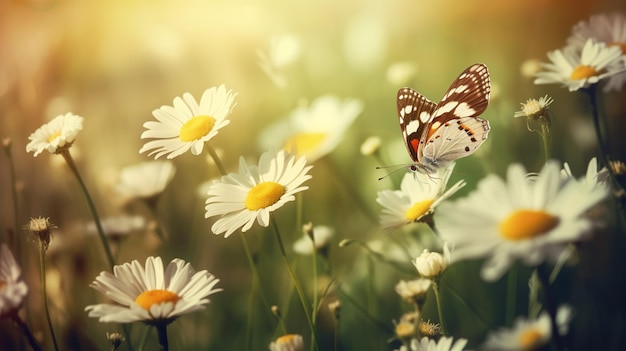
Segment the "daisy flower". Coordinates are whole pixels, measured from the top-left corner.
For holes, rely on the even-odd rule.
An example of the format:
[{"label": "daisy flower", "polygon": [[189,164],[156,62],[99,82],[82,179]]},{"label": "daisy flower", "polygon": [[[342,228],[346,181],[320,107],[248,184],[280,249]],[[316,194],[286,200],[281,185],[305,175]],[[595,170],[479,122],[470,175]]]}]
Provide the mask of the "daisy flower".
[{"label": "daisy flower", "polygon": [[264,52],[259,50],[257,54],[259,58],[259,66],[278,87],[283,88],[287,87],[287,80],[282,71],[284,68],[294,63],[300,56],[302,49],[301,40],[295,35],[286,34],[272,37],[270,44],[269,52],[267,54]]},{"label": "daisy flower", "polygon": [[166,154],[169,160],[191,150],[192,154],[197,155],[202,152],[204,143],[216,136],[219,130],[230,123],[228,116],[235,105],[233,101],[236,95],[231,90],[227,91],[224,85],[205,90],[199,103],[194,99],[190,93],[184,93],[182,97],[174,97],[173,106],[163,106],[153,111],[153,116],[158,120],[147,122],[143,125],[147,130],[142,133],[141,139],[151,138],[156,140],[149,141],[140,149],[140,153],[152,150],[147,156],[155,155],[155,160]]},{"label": "daisy flower", "polygon": [[429,175],[419,172],[407,172],[404,176],[401,182],[400,190],[386,190],[378,192],[376,200],[383,208],[380,220],[381,224],[384,228],[398,228],[406,224],[414,222],[418,222],[428,215],[432,213],[437,206],[443,201],[450,197],[466,184],[462,179],[445,192],[445,188],[454,167],[454,163],[448,169],[444,168],[440,168],[435,175]]},{"label": "daisy flower", "polygon": [[426,249],[412,262],[420,276],[429,279],[435,279],[442,275],[447,268],[450,262],[450,251],[446,242],[443,247],[443,254],[436,252],[430,252]]},{"label": "daisy flower", "polygon": [[304,350],[304,345],[302,336],[298,334],[287,334],[277,338],[276,340],[271,342],[269,346],[269,351],[300,351]]},{"label": "daisy flower", "polygon": [[[610,176],[608,172],[607,168],[604,167],[598,171],[597,160],[594,156],[590,161],[588,165],[586,173],[584,177],[579,180],[585,184],[585,185],[592,188],[596,187],[600,187],[604,188],[610,186]],[[576,179],[571,170],[569,163],[565,162],[562,169],[561,173],[563,177],[571,179]]]},{"label": "daisy flower", "polygon": [[73,143],[76,137],[83,127],[83,122],[84,118],[67,112],[66,114],[57,116],[52,120],[42,126],[29,136],[30,141],[26,147],[26,152],[34,152],[35,157],[45,150],[51,153],[60,153],[68,149]]},{"label": "daisy flower", "polygon": [[22,305],[28,291],[28,287],[21,277],[21,269],[15,260],[11,252],[6,244],[0,244],[0,317],[5,317],[17,311]]},{"label": "daisy flower", "polygon": [[105,295],[114,302],[87,306],[85,309],[90,317],[99,318],[99,322],[108,322],[127,323],[141,321],[148,323],[157,323],[171,321],[182,315],[202,309],[209,301],[208,296],[223,290],[215,287],[219,280],[205,270],[196,272],[190,264],[181,259],[173,259],[164,270],[161,257],[147,257],[144,268],[137,260],[113,267],[113,274],[102,271],[90,286]]},{"label": "daisy flower", "polygon": [[175,174],[176,169],[174,165],[171,161],[149,161],[126,167],[121,170],[118,177],[117,192],[124,197],[130,199],[141,198],[146,199],[151,198],[160,194],[172,180]]},{"label": "daisy flower", "polygon": [[[529,319],[521,317],[516,319],[511,329],[504,328],[488,334],[485,342],[482,346],[481,350],[514,351],[540,350],[547,345],[552,337],[552,330],[550,318],[547,312],[543,311],[536,319]],[[567,306],[561,306],[557,313],[557,325],[559,328],[559,334],[566,334],[571,315],[571,309]]]},{"label": "daisy flower", "polygon": [[548,118],[548,107],[553,103],[553,99],[547,95],[546,95],[538,99],[528,99],[526,103],[521,103],[522,107],[521,110],[514,113],[514,118],[522,117],[526,117],[532,119]]},{"label": "daisy flower", "polygon": [[317,251],[322,250],[327,247],[331,239],[334,235],[335,231],[332,227],[321,225],[319,225],[312,228],[314,242],[312,241],[310,236],[306,233],[299,239],[293,243],[293,248],[294,252],[303,255],[310,255]]},{"label": "daisy flower", "polygon": [[582,214],[608,196],[608,190],[600,188],[590,188],[575,180],[563,180],[558,162],[552,161],[547,163],[536,177],[529,179],[523,166],[516,164],[509,166],[506,182],[495,175],[488,176],[479,182],[477,190],[467,197],[455,202],[441,205],[435,219],[442,239],[453,244],[455,248],[454,261],[489,257],[481,271],[482,278],[489,281],[498,280],[515,259],[520,259],[529,265],[538,265],[547,259],[556,260],[566,244],[588,238],[593,222]]},{"label": "daisy flower", "polygon": [[424,278],[418,278],[410,281],[402,280],[397,283],[395,287],[396,293],[406,301],[409,303],[414,304],[420,306],[424,303],[427,294],[432,284],[431,280]]},{"label": "daisy flower", "polygon": [[403,346],[398,351],[462,351],[469,340],[466,339],[459,338],[454,343],[452,337],[441,337],[438,341],[425,337],[420,340],[414,339],[411,341],[410,348]]},{"label": "daisy flower", "polygon": [[[608,46],[615,46],[620,48],[623,59],[622,63],[626,65],[626,15],[619,13],[611,13],[607,14],[600,14],[591,16],[588,21],[581,21],[572,28],[572,33],[567,40],[568,45],[572,46],[578,50],[582,50],[586,42],[591,38],[598,42],[604,43]],[[626,81],[626,72],[609,77],[604,88],[604,92],[620,90]]]},{"label": "daisy flower", "polygon": [[286,203],[295,200],[295,194],[309,188],[301,185],[312,177],[306,173],[313,167],[307,165],[304,157],[297,158],[283,150],[266,152],[261,155],[258,166],[248,166],[244,158],[240,157],[239,172],[228,174],[212,184],[208,191],[205,218],[216,216],[220,217],[212,226],[211,230],[215,235],[225,233],[225,237],[229,236],[240,227],[242,232],[249,230],[256,220],[263,227],[269,226],[270,213],[281,207]]},{"label": "daisy flower", "polygon": [[301,106],[295,109],[288,118],[269,127],[262,132],[259,141],[262,148],[267,149],[279,147],[299,156],[305,156],[309,162],[314,162],[333,151],[341,141],[346,131],[363,109],[363,105],[359,100],[353,99],[342,101],[335,96],[327,95],[315,99],[310,106]]},{"label": "daisy flower", "polygon": [[563,49],[553,51],[548,53],[548,57],[552,63],[542,63],[542,67],[546,70],[536,74],[534,84],[546,84],[559,83],[573,91],[583,88],[587,88],[597,83],[602,80],[624,71],[622,60],[622,52],[619,47],[613,46],[607,47],[605,43],[597,42],[592,39],[588,39],[580,52],[572,47],[567,47]]}]

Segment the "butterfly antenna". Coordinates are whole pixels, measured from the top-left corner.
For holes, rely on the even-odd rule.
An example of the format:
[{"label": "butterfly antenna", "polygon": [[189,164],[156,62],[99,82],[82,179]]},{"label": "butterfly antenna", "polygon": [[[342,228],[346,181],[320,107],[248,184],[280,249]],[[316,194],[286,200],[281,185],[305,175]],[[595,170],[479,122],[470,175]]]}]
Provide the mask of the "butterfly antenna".
[{"label": "butterfly antenna", "polygon": [[376,166],[377,171],[378,170],[381,169],[385,169],[397,167],[393,170],[384,176],[378,178],[379,181],[384,179],[395,173],[400,170],[404,169],[405,167],[405,165],[394,165],[390,166]]}]

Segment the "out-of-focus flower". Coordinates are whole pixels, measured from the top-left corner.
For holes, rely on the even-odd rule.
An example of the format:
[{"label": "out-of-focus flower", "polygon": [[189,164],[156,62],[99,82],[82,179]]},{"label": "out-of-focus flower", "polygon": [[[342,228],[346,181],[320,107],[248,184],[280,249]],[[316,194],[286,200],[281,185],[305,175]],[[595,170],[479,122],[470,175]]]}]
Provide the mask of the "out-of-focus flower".
[{"label": "out-of-focus flower", "polygon": [[608,196],[608,190],[600,188],[591,188],[575,180],[565,180],[561,177],[559,163],[552,161],[547,163],[538,175],[530,180],[523,166],[516,164],[509,166],[506,182],[495,175],[488,176],[478,184],[478,189],[467,197],[452,203],[443,203],[434,218],[441,238],[454,245],[455,253],[453,258],[454,262],[466,259],[489,257],[483,266],[481,273],[483,279],[490,281],[498,279],[510,266],[514,260],[519,259],[530,265],[537,265],[548,259],[555,261],[567,244],[588,238],[594,223],[582,214]]},{"label": "out-of-focus flower", "polygon": [[410,81],[414,78],[417,73],[418,69],[417,65],[413,62],[407,61],[409,62],[397,62],[390,65],[387,69],[386,74],[386,78],[388,82],[394,86],[404,86],[409,85]]},{"label": "out-of-focus flower", "polygon": [[380,137],[375,136],[371,136],[366,139],[361,145],[360,150],[361,154],[368,156],[377,153],[380,148],[381,142],[381,141]]},{"label": "out-of-focus flower", "polygon": [[[118,216],[105,218],[100,221],[105,235],[114,238],[120,238],[128,235],[134,232],[145,229],[147,225],[145,218],[138,215],[133,216],[127,215],[120,215]],[[86,227],[88,233],[93,234],[97,234],[97,229],[94,222],[89,222]]]},{"label": "out-of-focus flower", "polygon": [[160,194],[170,182],[173,178],[176,170],[174,164],[170,161],[149,161],[123,168],[119,174],[119,180],[117,186],[117,192],[124,197],[130,199],[140,198],[147,199],[154,197]]},{"label": "out-of-focus flower", "polygon": [[[589,161],[585,177],[580,179],[585,185],[591,188],[598,187],[605,188],[609,186],[610,182],[610,176],[607,169],[603,167],[602,169],[598,170],[597,163],[597,159],[594,157]],[[569,165],[566,161],[563,165],[563,168],[561,172],[563,177],[570,179],[577,179],[573,174]]]},{"label": "out-of-focus flower", "polygon": [[437,340],[424,337],[420,340],[415,339],[411,339],[410,348],[403,346],[397,351],[462,351],[469,340],[460,338],[453,342],[455,340],[451,337],[442,337]]},{"label": "out-of-focus flower", "polygon": [[[620,48],[623,58],[622,65],[626,67],[626,16],[622,13],[613,12],[615,13],[592,15],[588,21],[581,21],[572,28],[572,33],[567,40],[567,44],[578,50],[582,50],[588,40],[593,39],[598,42],[602,42],[608,46],[615,46]],[[626,72],[622,72],[608,78],[606,85],[604,87],[605,92],[620,90],[626,82]]]},{"label": "out-of-focus flower", "polygon": [[414,304],[418,306],[422,306],[426,299],[426,295],[432,284],[431,280],[424,278],[418,278],[410,281],[402,280],[396,284],[395,289],[399,296],[409,303]]},{"label": "out-of-focus flower", "polygon": [[[521,317],[515,320],[513,327],[511,329],[505,328],[492,332],[488,334],[485,342],[481,348],[482,350],[505,351],[516,351],[539,350],[550,342],[552,335],[552,330],[550,318],[547,312],[543,311],[538,318],[533,319],[529,319]],[[559,308],[557,315],[557,324],[559,328],[559,334],[565,334],[568,328],[571,315],[571,310],[567,305]]]},{"label": "out-of-focus flower", "polygon": [[276,340],[271,342],[269,346],[269,351],[300,351],[304,350],[304,346],[303,337],[298,334],[287,334],[277,338]]},{"label": "out-of-focus flower", "polygon": [[106,322],[127,323],[141,321],[148,323],[157,323],[171,321],[182,315],[203,309],[205,304],[209,303],[208,296],[223,290],[215,287],[219,280],[205,270],[196,272],[189,262],[177,258],[172,260],[164,270],[161,257],[147,257],[145,265],[145,269],[136,259],[130,263],[114,266],[113,273],[102,271],[90,286],[105,295],[114,302],[87,306],[85,310],[89,312],[89,317],[99,318],[99,322]]},{"label": "out-of-focus flower", "polygon": [[622,53],[619,47],[613,46],[606,47],[606,44],[589,39],[580,52],[571,47],[557,50],[548,53],[548,57],[552,63],[542,63],[543,71],[536,74],[535,84],[560,84],[572,91],[576,91],[582,88],[587,88],[601,81],[624,71]]},{"label": "out-of-focus flower", "polygon": [[58,116],[49,122],[43,125],[28,137],[30,141],[26,147],[26,152],[34,152],[35,157],[45,150],[51,153],[60,153],[68,149],[73,143],[76,137],[83,127],[83,122],[84,118],[70,113]]},{"label": "out-of-focus flower", "polygon": [[259,59],[259,65],[262,69],[278,87],[283,88],[287,87],[287,81],[283,71],[284,68],[294,63],[300,56],[302,49],[302,45],[300,40],[297,36],[290,34],[286,34],[284,35],[278,35],[271,38],[269,51],[267,54],[260,50],[257,52]]},{"label": "out-of-focus flower", "polygon": [[520,67],[520,72],[523,77],[530,78],[534,78],[537,73],[541,71],[541,61],[537,59],[529,59],[524,61],[523,61]]},{"label": "out-of-focus flower", "polygon": [[306,173],[313,167],[307,165],[304,157],[297,158],[283,150],[266,152],[261,155],[258,166],[248,166],[244,158],[240,158],[238,173],[231,173],[214,182],[209,189],[206,204],[205,218],[220,216],[211,228],[213,233],[218,235],[224,233],[226,238],[240,227],[242,232],[249,230],[255,221],[266,228],[269,224],[270,214],[288,202],[295,200],[295,194],[309,188],[301,184],[312,177]]},{"label": "out-of-focus flower", "polygon": [[306,232],[301,238],[294,242],[293,247],[294,252],[303,255],[310,255],[317,251],[322,250],[328,246],[330,240],[334,235],[334,228],[327,226],[319,225],[312,228],[314,242]]},{"label": "out-of-focus flower", "polygon": [[263,149],[282,148],[298,156],[305,156],[308,162],[313,162],[333,151],[342,140],[346,131],[363,109],[363,105],[359,100],[353,99],[342,101],[335,96],[325,95],[314,100],[310,106],[301,106],[296,108],[287,119],[279,122],[265,129],[260,136],[259,143]]},{"label": "out-of-focus flower", "polygon": [[447,268],[450,261],[450,251],[446,242],[443,248],[444,253],[443,254],[436,252],[430,252],[425,249],[420,256],[415,259],[413,263],[418,273],[423,277],[429,279],[436,279],[442,275]]},{"label": "out-of-focus flower", "polygon": [[435,175],[429,175],[419,172],[407,172],[401,181],[401,190],[385,190],[378,192],[376,201],[383,207],[382,213],[380,221],[382,226],[386,228],[397,228],[409,223],[420,221],[426,216],[432,213],[439,204],[451,196],[466,184],[463,180],[459,181],[446,191],[446,186],[454,167],[454,163],[448,168],[440,168]]},{"label": "out-of-focus flower", "polygon": [[148,121],[143,125],[147,130],[142,133],[141,139],[157,139],[148,142],[140,149],[140,153],[152,150],[147,156],[155,155],[155,160],[166,154],[169,160],[191,150],[192,154],[198,155],[203,151],[204,143],[215,137],[219,130],[230,123],[228,117],[235,105],[234,99],[237,94],[227,90],[223,84],[218,87],[213,87],[204,91],[199,104],[190,93],[184,93],[182,97],[174,97],[173,106],[163,106],[152,112],[157,121]]},{"label": "out-of-focus flower", "polygon": [[19,310],[28,292],[28,287],[21,277],[21,269],[15,260],[11,252],[6,244],[0,244],[0,317],[5,317]]}]

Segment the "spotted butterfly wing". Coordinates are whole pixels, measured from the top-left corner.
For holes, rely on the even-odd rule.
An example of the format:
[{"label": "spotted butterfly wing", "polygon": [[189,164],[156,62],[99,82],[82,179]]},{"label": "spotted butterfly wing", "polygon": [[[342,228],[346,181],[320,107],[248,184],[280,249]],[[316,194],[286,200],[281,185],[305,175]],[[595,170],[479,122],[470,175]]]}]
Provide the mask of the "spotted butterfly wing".
[{"label": "spotted butterfly wing", "polygon": [[398,117],[406,147],[414,163],[409,169],[426,173],[435,173],[440,167],[445,167],[454,160],[471,155],[487,138],[490,127],[488,122],[478,116],[484,112],[488,104],[490,92],[490,80],[487,67],[482,64],[474,64],[466,69],[451,85],[439,103],[435,104],[416,91],[410,88],[403,88],[398,91],[397,100]]}]

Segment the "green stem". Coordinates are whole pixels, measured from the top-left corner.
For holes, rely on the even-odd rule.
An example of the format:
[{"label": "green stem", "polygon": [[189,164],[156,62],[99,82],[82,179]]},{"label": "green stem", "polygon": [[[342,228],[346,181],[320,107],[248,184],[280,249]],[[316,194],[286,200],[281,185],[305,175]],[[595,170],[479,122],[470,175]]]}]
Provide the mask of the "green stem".
[{"label": "green stem", "polygon": [[[318,277],[317,260],[317,256],[318,252],[315,246],[314,236],[311,238],[313,250],[312,256],[313,272],[313,294],[312,323],[314,328],[316,324],[316,318],[318,310],[317,311],[318,301]],[[313,351],[315,346],[311,342],[311,351]]]},{"label": "green stem", "polygon": [[368,321],[379,329],[382,330],[388,334],[393,334],[394,330],[388,325],[391,323],[381,321],[377,319],[368,313],[367,308],[361,305],[346,292],[342,289],[338,289],[338,293],[339,293],[341,297],[341,301],[346,301],[350,303],[353,307],[363,315],[366,319]]},{"label": "green stem", "polygon": [[159,346],[159,350],[162,351],[168,351],[169,349],[168,339],[167,334],[167,323],[165,322],[160,322],[162,323],[157,323],[154,325],[156,329],[158,334]]},{"label": "green stem", "polygon": [[24,321],[22,321],[16,312],[11,315],[12,320],[16,323],[21,332],[24,334],[28,341],[33,351],[42,351],[42,347],[41,346],[37,341],[27,325]]},{"label": "green stem", "polygon": [[432,280],[432,283],[433,291],[435,295],[436,302],[438,314],[443,337],[448,335],[447,329],[445,323],[442,307],[441,297],[440,296],[439,285],[437,280]]},{"label": "green stem", "polygon": [[621,185],[618,181],[613,169],[609,162],[608,150],[603,137],[602,136],[601,124],[595,91],[595,86],[591,86],[589,89],[584,90],[590,98],[590,102],[592,110],[593,119],[596,136],[599,148],[600,148],[600,156],[602,161],[606,167],[610,175],[611,181],[614,185],[616,190],[620,190],[622,189]]},{"label": "green stem", "polygon": [[10,140],[6,142],[3,141],[4,148],[9,162],[9,167],[11,190],[12,202],[14,211],[13,216],[13,237],[8,239],[13,242],[13,247],[16,257],[21,258],[21,243],[20,238],[15,236],[18,232],[19,214],[19,208],[16,181],[15,168],[15,164],[12,156],[11,149],[11,144]]},{"label": "green stem", "polygon": [[99,238],[104,248],[109,265],[112,270],[115,263],[107,240],[97,211],[95,205],[83,180],[81,176],[75,163],[70,154],[69,149],[65,149],[61,154],[78,181],[85,196],[88,204],[89,209],[91,213],[95,223]]},{"label": "green stem", "polygon": [[506,325],[512,325],[513,320],[516,314],[517,300],[517,284],[519,268],[517,265],[513,265],[509,271],[507,278],[507,288],[505,321]]},{"label": "green stem", "polygon": [[[240,237],[241,237],[245,253],[251,272],[252,272],[253,286],[257,288],[262,301],[265,309],[271,313],[271,307],[268,301],[261,288],[261,281],[259,273],[256,265],[256,261],[253,256],[251,252],[246,238],[245,233],[241,233]],[[251,333],[249,335],[247,331],[246,335],[248,335],[248,346],[250,346],[252,341],[250,337]],[[250,325],[246,325],[252,330],[251,320],[249,318]],[[251,292],[250,298],[252,302],[253,292]],[[252,310],[250,310],[250,315],[252,315]]]},{"label": "green stem", "polygon": [[215,163],[218,168],[219,171],[222,176],[226,175],[227,173],[219,157],[213,147],[211,147],[208,143],[205,145],[207,148],[207,150],[210,156]]},{"label": "green stem", "polygon": [[276,240],[278,245],[285,264],[288,270],[293,282],[303,308],[311,333],[313,341],[311,342],[315,344],[315,349],[318,350],[319,348],[319,340],[315,326],[311,317],[311,313],[309,311],[310,306],[306,300],[306,297],[299,281],[296,274],[291,265],[287,256],[285,248],[276,222],[274,217],[270,217],[274,231]]},{"label": "green stem", "polygon": [[537,273],[542,286],[544,291],[545,298],[544,305],[550,317],[552,333],[552,337],[551,341],[557,351],[565,350],[564,348],[563,341],[559,333],[559,329],[558,324],[556,320],[557,308],[556,304],[557,304],[553,289],[550,288],[550,282],[549,273],[547,268],[545,264],[544,264],[537,267]]},{"label": "green stem", "polygon": [[46,249],[46,245],[40,241],[39,245],[40,249],[39,255],[40,265],[40,272],[41,286],[43,301],[45,315],[48,326],[52,339],[55,351],[59,351],[59,349],[56,337],[51,319],[49,310],[49,306],[47,296],[45,264]]},{"label": "green stem", "polygon": [[547,123],[543,122],[541,124],[541,133],[543,144],[544,153],[544,157],[546,164],[550,159],[551,152],[550,145],[550,129]]}]

